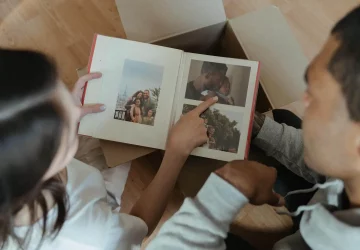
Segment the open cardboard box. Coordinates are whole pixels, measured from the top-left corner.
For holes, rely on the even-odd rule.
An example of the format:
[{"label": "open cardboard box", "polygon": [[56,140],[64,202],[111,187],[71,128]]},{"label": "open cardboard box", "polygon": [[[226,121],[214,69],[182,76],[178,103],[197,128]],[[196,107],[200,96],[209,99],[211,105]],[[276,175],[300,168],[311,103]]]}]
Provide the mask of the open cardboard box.
[{"label": "open cardboard box", "polygon": [[[308,62],[285,19],[277,7],[271,6],[230,20],[226,19],[222,0],[183,0],[179,1],[157,0],[148,1],[138,0],[116,0],[123,26],[129,40],[153,43],[158,45],[181,49],[187,52],[199,53],[225,57],[255,60],[261,62],[260,85],[256,109],[261,112],[265,112],[273,108],[280,108],[287,105],[296,110],[302,110],[297,104],[291,104],[300,100],[305,87],[303,79],[303,73]],[[223,162],[191,156],[187,161],[180,176],[178,183],[179,187],[186,196],[194,196],[213,170],[223,165]],[[108,166],[112,167],[148,154],[156,150],[148,148],[121,143],[101,140],[101,144]],[[250,152],[249,159],[258,159],[258,154]]]},{"label": "open cardboard box", "polygon": [[[176,1],[158,0],[149,1],[135,0],[116,0],[117,5],[123,26],[129,40],[153,43],[158,45],[180,49],[184,51],[218,56],[253,60],[261,62],[260,85],[257,101],[256,111],[265,112],[273,108],[279,108],[299,100],[305,88],[305,84],[302,76],[308,62],[284,17],[276,6],[271,6],[227,21],[221,0],[201,0],[197,1],[189,0]],[[212,170],[222,165],[222,162],[196,157],[190,157],[183,171],[186,177],[180,178],[179,183],[185,194],[195,194]],[[108,166],[112,167],[148,154],[155,151],[155,149],[115,142],[101,140],[100,142]],[[192,177],[197,179],[193,187],[189,184]],[[205,177],[200,177],[203,172]],[[190,168],[190,173],[186,174]]]},{"label": "open cardboard box", "polygon": [[[299,100],[305,88],[302,75],[308,62],[282,14],[277,7],[271,6],[227,21],[221,0],[194,1],[190,0],[175,1],[159,0],[150,1],[134,0],[116,0],[122,23],[128,39],[160,45],[185,50],[183,51],[219,56],[255,60],[261,62],[260,84],[256,109],[261,112],[265,112],[272,108],[278,108]],[[112,167],[148,154],[154,151],[153,149],[115,142],[100,140],[108,166]]]}]

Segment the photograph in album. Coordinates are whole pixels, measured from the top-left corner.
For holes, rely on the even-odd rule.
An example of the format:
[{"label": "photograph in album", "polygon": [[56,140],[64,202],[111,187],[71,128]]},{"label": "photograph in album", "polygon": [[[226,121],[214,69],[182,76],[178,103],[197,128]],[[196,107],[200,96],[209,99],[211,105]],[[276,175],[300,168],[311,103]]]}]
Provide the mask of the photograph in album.
[{"label": "photograph in album", "polygon": [[146,63],[133,60],[127,59],[124,64],[121,81],[119,84],[119,89],[116,106],[114,114],[114,119],[141,124],[153,126],[155,121],[163,74],[163,67],[155,64]]},{"label": "photograph in album", "polygon": [[[208,139],[207,143],[202,146],[204,148],[223,151],[237,154],[241,135],[242,114],[237,112],[225,110],[219,110],[215,108],[208,108],[200,117],[204,119],[205,125],[207,127]],[[183,107],[183,115],[192,110],[197,106],[185,104]]]},{"label": "photograph in album", "polygon": [[251,68],[246,66],[233,65],[229,64],[196,60],[191,60],[188,77],[185,95],[185,98],[188,99],[200,101],[204,101],[217,95],[219,99],[218,103],[221,104],[236,106],[245,107],[250,74]]}]

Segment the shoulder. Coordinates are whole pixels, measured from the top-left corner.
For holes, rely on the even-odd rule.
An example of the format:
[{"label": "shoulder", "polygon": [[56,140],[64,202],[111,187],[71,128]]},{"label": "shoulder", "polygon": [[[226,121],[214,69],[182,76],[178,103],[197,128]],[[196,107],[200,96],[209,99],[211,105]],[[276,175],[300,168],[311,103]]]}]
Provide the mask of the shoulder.
[{"label": "shoulder", "polygon": [[191,81],[187,83],[187,86],[193,86],[194,81]]},{"label": "shoulder", "polygon": [[58,236],[87,245],[98,246],[102,249],[125,249],[129,246],[136,244],[140,244],[147,233],[147,227],[144,221],[136,217],[126,214],[122,214],[114,211],[107,200],[107,193],[105,183],[100,171],[84,163],[74,159],[69,165],[67,189],[69,197],[69,210],[67,219],[64,227]]},{"label": "shoulder", "polygon": [[[70,212],[74,213],[81,210],[83,206],[84,207],[90,202],[95,202],[102,199],[106,199],[107,193],[105,183],[103,178],[99,170],[93,167],[78,160],[74,159],[68,164],[67,169],[68,177],[66,186],[66,190],[68,194],[69,198],[70,206]],[[69,214],[71,217],[71,213]]]},{"label": "shoulder", "polygon": [[195,88],[193,84],[193,81],[187,83],[186,92],[186,96],[189,97],[193,95],[194,95]]}]

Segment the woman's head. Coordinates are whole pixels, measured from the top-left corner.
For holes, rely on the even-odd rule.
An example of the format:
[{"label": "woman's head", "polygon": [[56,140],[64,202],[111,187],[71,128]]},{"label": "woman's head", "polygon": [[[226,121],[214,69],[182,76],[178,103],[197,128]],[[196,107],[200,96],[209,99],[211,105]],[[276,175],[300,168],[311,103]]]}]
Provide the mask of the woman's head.
[{"label": "woman's head", "polygon": [[140,107],[141,105],[141,99],[137,98],[135,101],[135,106]]},{"label": "woman's head", "polygon": [[132,96],[135,98],[141,99],[143,96],[143,92],[142,91],[139,91],[135,92],[136,93]]},{"label": "woman's head", "polygon": [[[39,53],[26,51],[0,50],[0,73],[2,77],[2,91],[0,91],[0,156],[1,160],[0,177],[1,182],[0,191],[0,244],[4,244],[10,236],[21,242],[14,233],[14,221],[18,212],[26,206],[29,208],[31,219],[35,218],[34,206],[39,205],[42,211],[44,221],[48,210],[43,193],[46,189],[50,192],[58,208],[58,216],[55,224],[48,232],[55,233],[60,230],[66,215],[66,196],[64,185],[55,175],[64,168],[74,155],[77,149],[77,124],[80,117],[80,110],[75,106],[74,101],[64,85],[59,81],[55,64],[47,57]],[[46,223],[44,223],[43,235],[46,229]]]}]

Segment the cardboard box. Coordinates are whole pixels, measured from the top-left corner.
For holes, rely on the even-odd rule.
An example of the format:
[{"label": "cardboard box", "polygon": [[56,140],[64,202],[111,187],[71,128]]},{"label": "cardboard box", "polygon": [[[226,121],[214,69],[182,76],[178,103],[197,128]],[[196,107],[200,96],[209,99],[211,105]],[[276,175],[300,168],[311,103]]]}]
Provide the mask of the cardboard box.
[{"label": "cardboard box", "polygon": [[[305,88],[305,84],[303,80],[303,73],[308,62],[282,14],[277,7],[271,6],[227,21],[221,0],[201,0],[197,1],[189,0],[176,1],[160,0],[145,1],[139,0],[116,0],[123,26],[129,40],[141,41],[184,50],[184,51],[219,56],[255,60],[261,62],[260,85],[256,110],[264,113],[272,108],[278,108],[296,101],[300,99]],[[112,167],[155,151],[153,149],[120,143],[100,140],[108,166]]]},{"label": "cardboard box", "polygon": [[[263,87],[259,89],[256,109],[261,112],[265,112],[272,108],[279,108],[285,105],[294,110],[301,116],[302,108],[296,101],[300,100],[306,86],[303,80],[303,74],[308,62],[281,12],[273,6],[229,20],[226,19],[222,0],[183,0],[179,1],[169,0],[154,0],[150,1],[136,0],[116,0],[123,26],[129,40],[147,42],[169,47],[181,49],[187,52],[193,52],[225,57],[255,60],[261,62],[260,84]],[[255,207],[248,205],[237,218],[232,229],[234,233],[238,234],[252,242],[255,246],[274,242],[291,232],[291,219],[278,216],[273,210],[265,206]],[[212,171],[222,166],[225,162],[191,156],[187,161],[178,179],[178,186],[186,196],[194,196],[198,191]],[[108,165],[112,167],[148,154],[155,150],[121,143],[101,140],[101,145]],[[154,153],[148,156],[153,165],[160,166],[161,154]],[[258,152],[250,150],[250,157],[266,164],[266,159]],[[261,218],[272,217],[271,222],[278,221],[270,227],[272,228],[269,237],[268,227]],[[262,225],[257,227],[253,224],[257,220],[261,221],[255,224]],[[261,234],[246,235],[256,231]],[[264,236],[260,242],[258,236]]]}]

